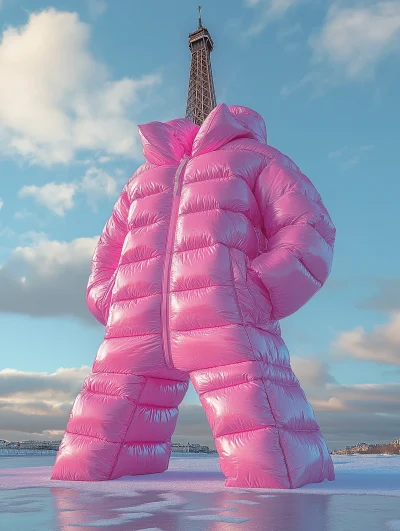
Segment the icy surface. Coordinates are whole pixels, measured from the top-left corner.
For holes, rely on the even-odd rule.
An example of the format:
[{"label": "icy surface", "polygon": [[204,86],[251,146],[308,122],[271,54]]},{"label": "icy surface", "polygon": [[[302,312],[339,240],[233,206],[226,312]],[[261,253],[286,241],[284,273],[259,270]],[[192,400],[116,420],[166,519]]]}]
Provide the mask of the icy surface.
[{"label": "icy surface", "polygon": [[50,477],[54,456],[0,457],[0,529],[30,531],[77,531],[109,528],[118,531],[226,531],[230,530],[275,531],[400,531],[400,456],[334,456],[336,481],[305,486],[297,490],[248,489],[226,488],[216,455],[181,455],[171,457],[169,470],[161,474],[131,477],[96,483],[51,481]]}]

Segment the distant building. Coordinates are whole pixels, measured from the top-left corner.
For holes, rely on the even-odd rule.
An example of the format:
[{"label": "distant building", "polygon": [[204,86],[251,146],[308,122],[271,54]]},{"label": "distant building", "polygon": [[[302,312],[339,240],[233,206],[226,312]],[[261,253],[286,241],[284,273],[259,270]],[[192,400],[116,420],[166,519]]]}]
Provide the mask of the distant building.
[{"label": "distant building", "polygon": [[209,447],[205,445],[201,445],[197,443],[190,443],[188,442],[187,444],[177,443],[172,443],[172,451],[174,452],[193,453],[213,453],[216,452],[212,450],[211,451]]},{"label": "distant building", "polygon": [[176,452],[187,453],[189,452],[189,447],[190,446],[179,443],[172,443],[172,452]]},{"label": "distant building", "polygon": [[[29,440],[12,442],[4,440],[0,440],[0,451],[2,455],[9,454],[20,454],[27,455],[38,452],[47,454],[58,450],[62,440]],[[197,443],[188,443],[187,444],[181,443],[172,443],[172,452],[185,453],[216,453],[216,450],[212,449],[205,445],[201,445]]]},{"label": "distant building", "polygon": [[375,455],[379,454],[383,454],[396,455],[400,454],[400,439],[396,439],[388,443],[369,444],[364,442],[360,442],[353,446],[346,446],[345,449],[341,449],[332,451],[331,454],[336,455],[367,454]]}]

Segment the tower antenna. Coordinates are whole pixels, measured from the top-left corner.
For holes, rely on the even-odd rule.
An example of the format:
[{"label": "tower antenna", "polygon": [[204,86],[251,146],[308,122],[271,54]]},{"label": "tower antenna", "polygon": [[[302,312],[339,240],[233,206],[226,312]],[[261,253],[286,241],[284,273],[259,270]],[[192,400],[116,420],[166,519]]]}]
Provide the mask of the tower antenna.
[{"label": "tower antenna", "polygon": [[208,115],[216,105],[216,100],[212,70],[211,63],[211,55],[214,45],[210,34],[206,28],[202,24],[201,12],[202,6],[198,5],[199,19],[199,28],[189,35],[189,48],[192,54],[190,70],[188,93],[186,112],[186,117],[198,125],[202,124]]}]

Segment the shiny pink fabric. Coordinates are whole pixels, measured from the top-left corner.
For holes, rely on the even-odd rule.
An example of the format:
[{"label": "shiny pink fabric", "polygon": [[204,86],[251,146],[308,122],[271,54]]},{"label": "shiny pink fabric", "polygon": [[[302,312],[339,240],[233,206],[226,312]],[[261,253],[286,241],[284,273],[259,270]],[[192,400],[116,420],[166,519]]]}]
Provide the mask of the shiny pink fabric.
[{"label": "shiny pink fabric", "polygon": [[331,269],[335,230],[326,208],[311,182],[289,158],[267,144],[265,124],[260,116],[249,108],[218,105],[200,128],[185,119],[139,126],[146,161],[126,184],[104,229],[95,251],[87,291],[87,303],[94,316],[106,326],[104,339],[98,351],[91,375],[86,378],[81,392],[76,398],[53,470],[52,479],[92,481],[115,479],[121,476],[164,472],[168,467],[178,410],[191,380],[199,396],[211,427],[227,487],[293,488],[334,478],[333,464],[312,409],[291,367],[288,351],[282,338],[278,321],[302,307],[323,285]]}]

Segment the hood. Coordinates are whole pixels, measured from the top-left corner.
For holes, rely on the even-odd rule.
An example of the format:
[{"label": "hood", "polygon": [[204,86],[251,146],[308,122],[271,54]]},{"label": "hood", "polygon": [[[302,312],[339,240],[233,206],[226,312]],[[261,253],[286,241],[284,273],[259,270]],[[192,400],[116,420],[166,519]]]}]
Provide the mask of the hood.
[{"label": "hood", "polygon": [[241,106],[231,106],[221,103],[214,108],[200,127],[196,125],[189,119],[177,119],[166,122],[159,122],[155,121],[138,126],[140,136],[143,146],[143,153],[148,162],[158,165],[178,163],[184,156],[195,156],[214,151],[235,139],[244,138],[254,139],[262,143],[267,144],[267,135],[265,123],[259,114],[249,108]]}]

